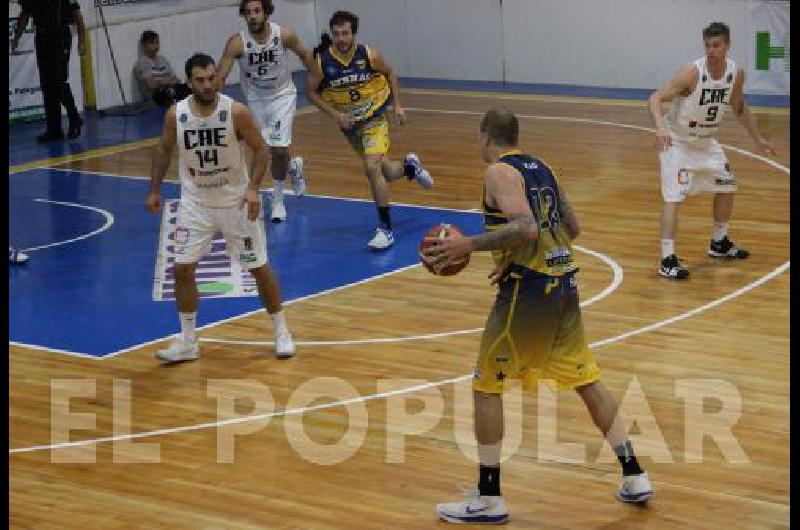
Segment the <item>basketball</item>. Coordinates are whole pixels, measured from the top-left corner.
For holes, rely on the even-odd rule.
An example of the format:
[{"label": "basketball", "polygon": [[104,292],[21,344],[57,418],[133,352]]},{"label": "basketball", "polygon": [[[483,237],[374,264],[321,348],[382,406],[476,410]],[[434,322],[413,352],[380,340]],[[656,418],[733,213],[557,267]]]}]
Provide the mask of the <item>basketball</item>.
[{"label": "basketball", "polygon": [[424,256],[423,251],[430,246],[437,240],[441,240],[446,239],[450,234],[462,235],[462,232],[455,226],[448,224],[439,224],[426,232],[424,237],[419,246],[419,254],[422,263],[428,271],[435,275],[446,276],[451,276],[457,274],[466,267],[470,260],[470,254],[464,257],[447,263],[433,264]]}]

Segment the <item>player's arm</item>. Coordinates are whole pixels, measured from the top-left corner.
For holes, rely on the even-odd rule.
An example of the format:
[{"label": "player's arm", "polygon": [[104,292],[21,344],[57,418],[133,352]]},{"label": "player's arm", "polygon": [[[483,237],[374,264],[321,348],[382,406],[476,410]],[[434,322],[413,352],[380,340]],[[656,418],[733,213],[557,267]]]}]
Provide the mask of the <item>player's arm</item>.
[{"label": "player's arm", "polygon": [[739,67],[733,87],[730,102],[731,108],[736,115],[738,120],[745,128],[750,136],[763,152],[773,155],[777,154],[772,146],[760,133],[747,104],[744,99],[743,88],[745,80],[745,72],[743,68]]},{"label": "player's arm", "polygon": [[79,6],[76,1],[71,4],[73,11],[73,20],[76,26],[77,38],[77,50],[80,56],[84,56],[86,52],[86,44],[85,40],[86,32],[86,26]]},{"label": "player's arm", "polygon": [[268,149],[262,137],[259,129],[250,111],[241,103],[233,102],[232,110],[234,127],[237,135],[250,149],[253,153],[253,169],[248,186],[242,199],[242,205],[246,205],[248,209],[248,218],[254,222],[260,214],[260,200],[259,191],[263,177],[267,169]]},{"label": "player's arm", "polygon": [[173,104],[167,111],[165,115],[165,121],[161,139],[158,146],[155,148],[151,164],[151,177],[149,191],[146,201],[146,204],[149,210],[154,213],[160,209],[160,187],[171,161],[172,154],[177,138],[176,108]]},{"label": "player's arm", "polygon": [[243,45],[242,40],[239,34],[234,34],[227,41],[223,54],[218,63],[217,72],[217,89],[220,91],[224,90],[225,82],[233,66],[235,60],[242,56],[243,52]]},{"label": "player's arm", "polygon": [[312,54],[301,42],[294,31],[289,28],[283,27],[281,31],[282,40],[285,48],[291,50],[300,60],[306,69],[310,71],[313,69],[316,64]]},{"label": "player's arm", "polygon": [[488,167],[485,177],[486,194],[485,198],[488,203],[493,204],[508,218],[508,223],[494,231],[470,237],[458,235],[436,242],[425,250],[425,255],[436,263],[446,263],[469,254],[474,251],[487,251],[503,249],[512,249],[538,238],[538,227],[526,197],[522,178],[516,170],[505,164],[496,163]]},{"label": "player's arm", "polygon": [[306,79],[306,95],[310,102],[328,115],[336,121],[340,128],[345,129],[351,128],[356,123],[350,115],[340,112],[327,102],[323,98],[319,89],[322,79],[322,72],[319,60],[314,61]]},{"label": "player's arm", "polygon": [[407,120],[404,108],[401,102],[400,97],[399,82],[395,71],[385,60],[378,50],[370,47],[369,52],[370,63],[374,69],[385,76],[389,83],[393,99],[393,104],[395,117],[400,124],[404,124]]},{"label": "player's arm", "polygon": [[688,65],[679,71],[666,85],[652,93],[648,102],[650,113],[656,128],[656,145],[659,150],[665,150],[671,143],[671,137],[669,133],[666,129],[663,117],[663,103],[672,101],[677,96],[682,94],[687,95],[692,92],[697,81],[698,74],[694,65]]},{"label": "player's arm", "polygon": [[30,14],[25,8],[24,4],[20,4],[21,10],[20,14],[17,18],[17,23],[15,29],[15,33],[12,41],[11,46],[12,53],[16,52],[20,39],[25,30],[28,25]]},{"label": "player's arm", "polygon": [[559,212],[561,221],[564,225],[571,240],[576,239],[580,233],[579,223],[576,215],[571,203],[568,198],[564,189],[559,186]]}]

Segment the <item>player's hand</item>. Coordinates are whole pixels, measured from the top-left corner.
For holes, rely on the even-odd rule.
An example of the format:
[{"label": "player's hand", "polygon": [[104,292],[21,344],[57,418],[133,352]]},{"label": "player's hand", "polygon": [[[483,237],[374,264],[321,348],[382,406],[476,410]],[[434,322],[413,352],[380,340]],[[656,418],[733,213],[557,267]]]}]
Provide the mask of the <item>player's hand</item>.
[{"label": "player's hand", "polygon": [[161,206],[161,201],[160,194],[156,192],[149,192],[146,201],[146,206],[148,210],[152,213],[156,213],[160,210]]},{"label": "player's hand", "polygon": [[490,281],[490,285],[497,285],[502,280],[505,275],[506,271],[505,269],[495,269],[487,276]]},{"label": "player's hand", "polygon": [[77,46],[77,50],[79,55],[81,56],[85,56],[86,52],[86,46],[84,41],[83,40],[79,40]]},{"label": "player's hand", "polygon": [[261,209],[261,200],[258,191],[248,187],[245,192],[245,193],[240,202],[240,208],[247,206],[247,216],[250,221],[256,221],[260,215]]},{"label": "player's hand", "polygon": [[656,148],[660,151],[664,151],[671,146],[672,142],[672,138],[669,132],[665,129],[658,129],[655,134],[655,142]]},{"label": "player's hand", "polygon": [[402,107],[396,106],[394,108],[394,117],[396,122],[400,125],[404,125],[407,121],[407,117],[405,111]]},{"label": "player's hand", "polygon": [[423,254],[428,263],[433,265],[446,264],[468,255],[473,251],[473,244],[471,238],[460,234],[450,234],[444,239],[436,239],[433,244],[424,250]]},{"label": "player's hand", "polygon": [[354,117],[348,114],[339,112],[336,116],[336,120],[338,124],[341,129],[348,130],[352,129],[355,125],[356,121]]},{"label": "player's hand", "polygon": [[765,153],[776,157],[776,152],[771,144],[765,138],[761,137],[757,142],[760,150]]}]

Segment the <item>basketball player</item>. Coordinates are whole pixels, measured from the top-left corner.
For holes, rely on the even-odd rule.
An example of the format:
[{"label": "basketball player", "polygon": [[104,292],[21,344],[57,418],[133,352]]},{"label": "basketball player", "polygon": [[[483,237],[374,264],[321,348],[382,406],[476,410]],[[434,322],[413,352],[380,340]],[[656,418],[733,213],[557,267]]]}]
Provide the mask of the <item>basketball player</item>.
[{"label": "basketball player", "polygon": [[377,206],[379,222],[373,237],[368,243],[369,247],[376,250],[388,249],[394,242],[389,207],[389,192],[387,181],[393,181],[405,176],[410,180],[415,180],[424,188],[431,188],[434,182],[428,171],[423,168],[417,155],[409,152],[402,163],[387,158],[389,146],[388,122],[384,111],[393,97],[394,119],[401,125],[406,122],[406,115],[400,100],[399,86],[396,74],[376,49],[356,41],[359,18],[348,11],[336,11],[328,22],[333,38],[323,33],[321,44],[313,51],[317,61],[309,72],[306,92],[310,101],[335,120],[355,151],[361,156],[374,200]]},{"label": "basketball player", "polygon": [[[661,168],[661,185],[664,204],[661,220],[662,261],[658,271],[664,277],[680,280],[688,278],[689,272],[678,260],[675,249],[678,204],[687,196],[703,192],[714,192],[713,213],[714,229],[708,253],[712,258],[745,259],[750,255],[748,251],[736,245],[727,237],[737,183],[722,149],[715,137],[725,113],[730,107],[763,153],[776,154],[770,143],[761,136],[744,100],[743,93],[745,73],[742,67],[726,58],[730,45],[729,26],[715,21],[702,31],[706,55],[684,67],[662,88],[654,92],[649,99],[649,109],[656,127],[655,144],[659,152]],[[662,118],[662,103],[674,100],[671,111]]]},{"label": "basketball player", "polygon": [[508,379],[521,379],[524,388],[536,391],[539,380],[548,380],[560,390],[575,389],[583,400],[594,422],[614,449],[622,466],[623,477],[616,496],[621,502],[640,503],[652,497],[652,488],[648,477],[638,464],[623,424],[617,417],[617,403],[600,381],[600,371],[588,346],[582,323],[571,242],[580,233],[577,218],[555,175],[545,162],[518,150],[518,120],[510,111],[490,110],[483,116],[480,126],[481,156],[489,165],[485,173],[482,205],[487,233],[470,237],[454,235],[426,249],[426,258],[441,265],[462,258],[475,251],[491,251],[496,267],[490,278],[499,285],[499,292],[486,324],[473,381],[475,428],[480,462],[478,488],[466,502],[439,504],[436,511],[442,520],[457,523],[503,523],[510,517],[500,490],[500,461],[503,432],[503,411],[502,394]]},{"label": "basketball player", "polygon": [[274,223],[286,220],[286,211],[283,198],[285,181],[288,173],[296,195],[304,195],[306,188],[303,173],[303,159],[299,156],[290,158],[288,148],[292,139],[292,126],[296,107],[297,91],[292,79],[286,49],[294,52],[308,69],[313,66],[313,58],[291,29],[267,21],[274,10],[272,0],[241,0],[238,13],[247,20],[248,31],[241,31],[228,39],[223,55],[219,62],[218,89],[222,90],[235,60],[238,60],[241,77],[240,85],[245,95],[248,106],[261,126],[261,133],[269,148],[274,186],[271,202],[271,219]]},{"label": "basketball player", "polygon": [[[288,358],[294,355],[293,341],[285,322],[277,280],[267,264],[266,244],[259,193],[260,182],[266,170],[266,147],[253,117],[246,107],[217,91],[216,69],[213,58],[204,54],[195,54],[186,63],[186,76],[192,95],[170,107],[166,113],[163,135],[152,162],[150,190],[146,200],[147,208],[155,214],[161,207],[160,185],[169,166],[174,145],[178,143],[181,196],[175,235],[175,273],[177,306],[180,319],[181,333],[168,348],[157,352],[156,358],[169,362],[194,360],[199,357],[198,341],[195,330],[198,300],[195,272],[198,260],[210,249],[215,232],[222,232],[232,258],[237,259],[255,278],[260,297],[274,324],[277,357]],[[249,179],[242,143],[246,144],[254,153],[255,167]]]}]

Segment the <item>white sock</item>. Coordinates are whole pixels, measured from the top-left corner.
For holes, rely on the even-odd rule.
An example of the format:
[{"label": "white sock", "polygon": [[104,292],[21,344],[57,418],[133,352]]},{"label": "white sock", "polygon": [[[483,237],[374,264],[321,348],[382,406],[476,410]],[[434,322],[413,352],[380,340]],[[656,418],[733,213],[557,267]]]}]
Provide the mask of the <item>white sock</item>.
[{"label": "white sock", "polygon": [[279,335],[290,332],[289,331],[286,324],[284,312],[282,310],[269,316],[272,318],[274,328],[275,336]]},{"label": "white sock", "polygon": [[720,241],[726,237],[727,235],[729,223],[727,222],[718,222],[714,221],[713,241]]},{"label": "white sock", "polygon": [[282,201],[284,193],[284,181],[280,180],[274,179],[274,185],[273,200],[278,201]]},{"label": "white sock", "polygon": [[675,253],[675,239],[662,239],[661,242],[662,255],[662,259],[667,257]]},{"label": "white sock", "polygon": [[193,342],[197,340],[196,331],[196,322],[197,312],[183,313],[179,311],[179,316],[182,335],[185,341]]}]

